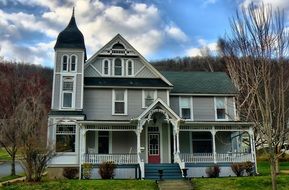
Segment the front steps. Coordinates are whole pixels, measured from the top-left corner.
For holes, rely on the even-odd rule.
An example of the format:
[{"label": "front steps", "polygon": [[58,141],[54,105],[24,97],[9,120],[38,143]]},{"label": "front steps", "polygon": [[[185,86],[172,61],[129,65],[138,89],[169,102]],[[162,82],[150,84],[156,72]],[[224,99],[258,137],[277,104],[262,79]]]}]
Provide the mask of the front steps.
[{"label": "front steps", "polygon": [[167,163],[169,164],[145,164],[145,179],[150,179],[159,180],[159,174],[158,170],[163,170],[163,175],[162,179],[182,179],[182,174],[178,164],[173,164]]},{"label": "front steps", "polygon": [[162,180],[164,181],[159,181],[158,185],[159,189],[160,190],[191,190],[193,189],[192,184],[189,180]]}]

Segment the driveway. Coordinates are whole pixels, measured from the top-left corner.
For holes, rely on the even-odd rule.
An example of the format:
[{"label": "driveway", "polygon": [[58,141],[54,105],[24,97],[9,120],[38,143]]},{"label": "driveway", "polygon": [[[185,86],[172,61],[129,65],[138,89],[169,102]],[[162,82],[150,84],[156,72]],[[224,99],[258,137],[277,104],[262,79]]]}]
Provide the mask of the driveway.
[{"label": "driveway", "polygon": [[[8,161],[1,163],[0,166],[0,178],[6,176],[10,175],[11,171],[11,163]],[[20,174],[25,172],[24,171],[20,163],[18,162],[15,163],[16,167],[16,174]]]}]

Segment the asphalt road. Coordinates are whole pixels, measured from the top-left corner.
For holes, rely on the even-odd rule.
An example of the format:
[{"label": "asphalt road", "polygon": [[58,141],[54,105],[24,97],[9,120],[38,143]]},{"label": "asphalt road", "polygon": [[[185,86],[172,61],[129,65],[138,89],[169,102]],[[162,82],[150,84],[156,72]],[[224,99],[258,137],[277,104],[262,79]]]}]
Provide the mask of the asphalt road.
[{"label": "asphalt road", "polygon": [[[0,166],[0,177],[2,177],[10,175],[11,171],[11,163],[8,161],[1,163]],[[20,163],[18,162],[16,162],[16,174],[20,174],[25,172],[24,171]]]}]

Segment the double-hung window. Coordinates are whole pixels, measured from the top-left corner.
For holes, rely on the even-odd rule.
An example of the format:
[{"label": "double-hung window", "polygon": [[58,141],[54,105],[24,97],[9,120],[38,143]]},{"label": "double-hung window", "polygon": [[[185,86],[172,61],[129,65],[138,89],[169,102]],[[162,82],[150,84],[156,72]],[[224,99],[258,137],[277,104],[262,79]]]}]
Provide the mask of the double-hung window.
[{"label": "double-hung window", "polygon": [[73,89],[74,87],[73,80],[69,78],[64,78],[63,80],[62,91],[63,95],[62,100],[62,107],[65,108],[72,108],[73,104],[72,106],[73,94]]},{"label": "double-hung window", "polygon": [[122,76],[123,74],[123,69],[122,60],[118,58],[117,57],[114,61],[114,75],[117,76]]},{"label": "double-hung window", "polygon": [[157,91],[155,90],[143,90],[143,108],[145,108],[149,106],[153,103],[156,98],[157,94]]},{"label": "double-hung window", "polygon": [[72,55],[70,61],[70,65],[71,69],[70,67],[71,71],[76,71],[76,64],[77,60],[75,59],[77,59],[75,55]]},{"label": "double-hung window", "polygon": [[134,75],[133,71],[134,73],[134,68],[133,61],[129,59],[129,61],[128,59],[126,63],[128,64],[126,64],[127,70],[126,69],[127,75],[128,76],[133,76]]},{"label": "double-hung window", "polygon": [[75,152],[75,142],[76,126],[74,125],[57,125],[56,128],[56,152]]},{"label": "double-hung window", "polygon": [[191,98],[189,97],[180,97],[180,113],[182,118],[185,119],[191,119]]},{"label": "double-hung window", "polygon": [[68,71],[68,56],[66,55],[65,54],[62,58],[62,71]]},{"label": "double-hung window", "polygon": [[106,60],[103,60],[103,65],[102,63],[103,71],[103,75],[105,76],[109,76],[110,74],[110,61],[108,59],[104,59]]},{"label": "double-hung window", "polygon": [[127,90],[119,89],[115,89],[117,90],[113,90],[113,111],[112,113],[116,115],[123,115],[127,114]]},{"label": "double-hung window", "polygon": [[227,119],[226,110],[226,98],[224,97],[216,97],[215,99],[216,115],[216,119],[221,120]]}]

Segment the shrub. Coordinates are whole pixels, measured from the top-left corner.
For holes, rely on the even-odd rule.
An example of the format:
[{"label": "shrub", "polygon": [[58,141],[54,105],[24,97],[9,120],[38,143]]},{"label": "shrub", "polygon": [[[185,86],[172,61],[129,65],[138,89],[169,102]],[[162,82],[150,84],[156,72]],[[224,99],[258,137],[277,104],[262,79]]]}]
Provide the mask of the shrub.
[{"label": "shrub", "polygon": [[101,163],[99,166],[99,173],[103,180],[104,179],[112,179],[114,176],[114,171],[116,167],[116,164],[112,161],[108,161]]},{"label": "shrub", "polygon": [[245,169],[245,163],[233,163],[231,166],[232,171],[234,172],[237,177],[243,176]]},{"label": "shrub", "polygon": [[206,173],[208,177],[213,178],[219,177],[220,169],[220,167],[216,164],[212,166],[211,166],[206,169]]},{"label": "shrub", "polygon": [[239,163],[233,163],[231,166],[232,171],[235,173],[237,177],[243,176],[245,171],[246,171],[248,177],[249,176],[253,176],[254,174],[254,163],[253,163],[249,161],[245,162]]},{"label": "shrub", "polygon": [[249,161],[245,162],[245,170],[248,176],[253,176],[255,174],[255,170],[254,163],[253,163]]},{"label": "shrub", "polygon": [[75,179],[77,176],[78,172],[78,168],[76,168],[66,167],[68,168],[64,168],[63,171],[63,176],[67,178],[68,179]]},{"label": "shrub", "polygon": [[88,163],[84,163],[82,166],[83,170],[83,177],[86,179],[90,179],[91,178],[92,164]]}]

